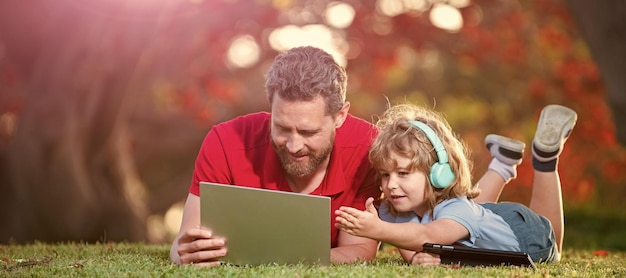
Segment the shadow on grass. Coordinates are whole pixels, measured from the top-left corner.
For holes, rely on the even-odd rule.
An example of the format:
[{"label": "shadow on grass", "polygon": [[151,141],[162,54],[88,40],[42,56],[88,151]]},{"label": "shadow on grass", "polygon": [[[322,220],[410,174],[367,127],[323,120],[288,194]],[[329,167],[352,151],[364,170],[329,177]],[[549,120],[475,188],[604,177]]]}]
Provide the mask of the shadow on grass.
[{"label": "shadow on grass", "polygon": [[585,249],[601,249],[626,251],[626,237],[624,237],[624,231],[626,231],[626,213],[621,209],[609,211],[605,210],[581,209],[574,209],[565,211],[565,226],[564,247],[568,248]]},{"label": "shadow on grass", "polygon": [[[14,264],[6,265],[2,265],[2,270],[7,272],[8,273],[19,270],[23,268],[29,268],[35,266],[40,266],[49,264],[53,259],[53,257],[49,256],[44,256],[46,257],[38,258],[31,258],[17,262]],[[3,261],[6,260],[7,263],[12,263],[11,259],[5,259],[3,257]],[[55,251],[55,257],[58,255]]]}]

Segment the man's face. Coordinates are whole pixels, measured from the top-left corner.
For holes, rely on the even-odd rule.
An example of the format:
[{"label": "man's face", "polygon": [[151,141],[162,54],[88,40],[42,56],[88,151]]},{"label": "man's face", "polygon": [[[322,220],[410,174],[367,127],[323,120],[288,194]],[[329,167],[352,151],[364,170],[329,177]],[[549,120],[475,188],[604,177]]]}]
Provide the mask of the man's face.
[{"label": "man's face", "polygon": [[291,176],[302,177],[313,173],[321,167],[327,166],[334,141],[337,124],[337,118],[326,114],[324,99],[319,97],[311,101],[285,101],[276,94],[272,104],[271,133],[271,141],[285,171]]}]

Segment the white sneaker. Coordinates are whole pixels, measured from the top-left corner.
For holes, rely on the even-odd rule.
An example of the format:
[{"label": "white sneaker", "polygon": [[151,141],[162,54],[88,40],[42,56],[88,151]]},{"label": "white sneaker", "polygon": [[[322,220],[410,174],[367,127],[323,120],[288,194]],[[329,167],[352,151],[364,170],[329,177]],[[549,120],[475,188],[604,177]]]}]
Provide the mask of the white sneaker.
[{"label": "white sneaker", "polygon": [[485,144],[486,148],[490,151],[493,157],[504,163],[508,165],[519,165],[522,161],[523,153],[525,146],[524,142],[513,139],[499,135],[494,134],[490,134],[485,137]]},{"label": "white sneaker", "polygon": [[564,144],[576,123],[577,117],[577,113],[573,110],[567,107],[559,105],[548,105],[542,110],[533,142],[533,154],[536,159],[543,162],[549,161],[557,158],[561,152]]}]

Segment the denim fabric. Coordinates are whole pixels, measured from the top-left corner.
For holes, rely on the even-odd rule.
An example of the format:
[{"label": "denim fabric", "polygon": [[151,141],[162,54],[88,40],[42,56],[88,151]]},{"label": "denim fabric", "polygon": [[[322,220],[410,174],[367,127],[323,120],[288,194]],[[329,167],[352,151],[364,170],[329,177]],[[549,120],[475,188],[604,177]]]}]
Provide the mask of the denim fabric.
[{"label": "denim fabric", "polygon": [[497,203],[486,203],[481,205],[499,215],[509,224],[519,242],[521,251],[529,254],[534,262],[554,262],[557,258],[557,249],[554,231],[549,220],[542,216],[537,214],[522,204],[510,202],[501,202]]}]

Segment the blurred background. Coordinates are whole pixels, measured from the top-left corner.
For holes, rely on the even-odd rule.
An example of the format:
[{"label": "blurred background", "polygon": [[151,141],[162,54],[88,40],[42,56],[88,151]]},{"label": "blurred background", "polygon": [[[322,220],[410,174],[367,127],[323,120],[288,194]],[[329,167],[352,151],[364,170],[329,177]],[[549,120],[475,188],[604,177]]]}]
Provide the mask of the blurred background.
[{"label": "blurred background", "polygon": [[183,204],[190,183],[194,160],[202,139],[213,124],[247,113],[269,109],[263,86],[265,71],[278,53],[295,46],[312,45],[325,49],[347,68],[349,77],[348,96],[353,114],[373,122],[389,103],[408,101],[433,107],[446,114],[451,124],[471,148],[476,180],[486,169],[491,156],[482,143],[488,133],[498,133],[528,142],[524,162],[518,169],[518,178],[508,185],[501,199],[528,204],[532,180],[531,143],[541,108],[554,102],[575,109],[579,119],[559,162],[566,213],[565,245],[626,250],[626,240],[622,239],[626,218],[622,203],[626,198],[626,43],[626,5],[624,1],[550,0],[522,1],[488,0],[140,0],[5,0],[0,2],[0,243],[79,241],[119,241],[169,243],[178,229]]}]

